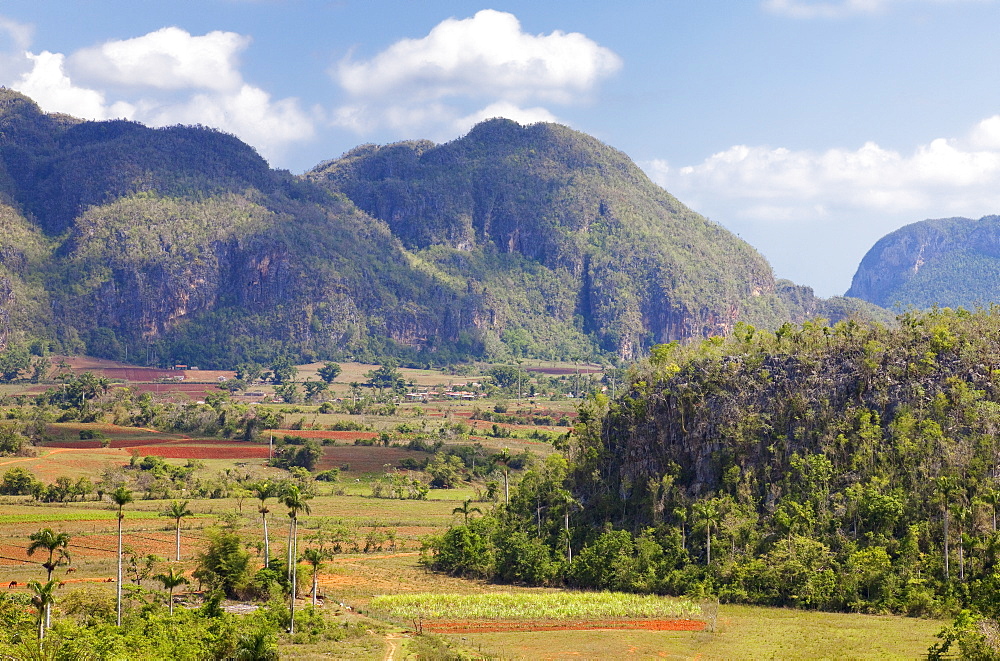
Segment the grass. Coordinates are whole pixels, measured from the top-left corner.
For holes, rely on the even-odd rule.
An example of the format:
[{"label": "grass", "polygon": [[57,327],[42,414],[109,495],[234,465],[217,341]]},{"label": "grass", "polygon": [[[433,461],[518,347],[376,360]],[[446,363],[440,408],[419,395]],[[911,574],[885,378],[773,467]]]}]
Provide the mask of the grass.
[{"label": "grass", "polygon": [[722,605],[719,610],[716,630],[712,632],[588,631],[566,631],[466,634],[451,637],[455,642],[507,658],[520,659],[577,657],[603,659],[624,658],[713,659],[900,659],[924,657],[942,623],[937,620],[804,611],[746,606]]}]

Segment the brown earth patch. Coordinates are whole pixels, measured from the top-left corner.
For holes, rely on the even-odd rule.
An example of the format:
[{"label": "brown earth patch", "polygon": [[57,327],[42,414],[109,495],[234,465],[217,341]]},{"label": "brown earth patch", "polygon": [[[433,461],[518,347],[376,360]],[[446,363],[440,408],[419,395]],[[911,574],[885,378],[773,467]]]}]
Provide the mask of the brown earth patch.
[{"label": "brown earth patch", "polygon": [[375,432],[353,431],[308,430],[272,429],[274,430],[265,430],[263,434],[277,437],[284,436],[297,436],[305,438],[346,440],[365,439],[372,439],[376,438],[380,435]]},{"label": "brown earth patch", "polygon": [[411,451],[400,448],[368,446],[325,446],[323,456],[317,464],[316,470],[326,470],[348,464],[351,472],[382,472],[385,465],[398,466],[402,459],[409,457],[419,461],[428,456],[425,452]]}]

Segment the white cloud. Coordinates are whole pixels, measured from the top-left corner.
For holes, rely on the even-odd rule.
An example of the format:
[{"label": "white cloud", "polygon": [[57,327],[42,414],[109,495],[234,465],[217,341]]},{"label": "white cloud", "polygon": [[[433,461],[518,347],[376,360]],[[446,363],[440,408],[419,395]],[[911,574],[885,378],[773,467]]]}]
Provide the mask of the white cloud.
[{"label": "white cloud", "polygon": [[662,160],[646,164],[651,177],[691,207],[725,224],[764,251],[780,275],[816,286],[824,296],[845,291],[860,257],[878,238],[904,224],[936,217],[962,216],[975,218],[1000,212],[1000,115],[985,119],[960,138],[937,138],[904,154],[869,142],[856,149],[831,149],[819,152],[737,144],[696,164],[677,168]]},{"label": "white cloud", "polygon": [[196,94],[184,103],[166,105],[152,104],[141,108],[137,114],[146,123],[155,126],[198,123],[231,132],[254,146],[265,156],[274,156],[281,153],[288,144],[305,140],[314,136],[314,122],[312,116],[302,110],[296,100],[290,99],[275,101],[265,91],[245,83],[235,92],[223,94]]},{"label": "white cloud", "polygon": [[525,33],[514,14],[484,9],[468,19],[445,19],[422,38],[400,40],[368,61],[343,60],[336,68],[333,75],[353,100],[334,112],[334,123],[363,133],[379,126],[453,132],[456,127],[467,127],[474,118],[502,115],[520,121],[550,121],[555,115],[544,106],[524,107],[532,103],[574,104],[585,101],[602,80],[616,72],[622,64],[620,57],[581,34],[556,31],[544,36]]},{"label": "white cloud", "polygon": [[501,101],[490,105],[469,115],[460,118],[455,121],[454,126],[459,133],[465,133],[477,123],[493,118],[502,117],[513,120],[525,125],[540,122],[557,122],[558,118],[546,109],[541,107],[521,108],[509,102]]},{"label": "white cloud", "polygon": [[[238,54],[250,44],[250,38],[230,32],[213,32],[196,37],[178,28],[165,28],[133,39],[113,41],[68,55],[44,51],[38,54],[24,51],[4,55],[16,65],[0,67],[0,82],[33,98],[46,112],[61,112],[85,119],[129,118],[155,127],[176,124],[202,124],[230,132],[256,147],[266,158],[280,158],[288,145],[312,138],[319,118],[317,110],[304,111],[296,98],[273,99],[266,91],[245,81],[239,69]],[[23,30],[16,33],[24,46],[27,33]],[[6,23],[0,21],[0,30],[8,29]]]},{"label": "white cloud", "polygon": [[198,37],[176,27],[167,27],[136,38],[107,42],[98,46],[77,51],[69,58],[68,67],[76,78],[96,84],[165,89],[203,89],[219,91],[239,90],[243,82],[238,66],[238,54],[250,44],[250,38],[231,32],[214,31]]},{"label": "white cloud", "polygon": [[29,96],[46,112],[59,112],[90,119],[101,120],[115,118],[131,118],[136,108],[127,102],[107,103],[104,94],[96,90],[79,87],[74,84],[64,70],[64,55],[44,51],[39,54],[26,53],[25,57],[32,67],[18,79],[12,83],[11,87]]},{"label": "white cloud", "polygon": [[[817,216],[815,210],[801,215],[801,209],[841,210],[976,214],[1000,208],[1000,120],[1000,116],[985,120],[972,129],[966,140],[936,139],[905,155],[870,142],[855,150],[831,149],[823,152],[795,151],[782,148],[735,146],[709,157],[700,164],[673,169],[663,161],[656,161],[649,167],[655,179],[673,192],[699,198],[709,195],[744,201],[751,208],[760,202],[770,209],[793,208],[799,212],[798,218],[804,221]],[[792,217],[789,213],[777,212],[775,218]]]},{"label": "white cloud", "polygon": [[802,19],[825,18],[839,18],[862,14],[874,14],[882,12],[893,5],[910,4],[920,1],[940,4],[976,1],[982,0],[763,0],[762,5],[764,9],[773,13]]}]

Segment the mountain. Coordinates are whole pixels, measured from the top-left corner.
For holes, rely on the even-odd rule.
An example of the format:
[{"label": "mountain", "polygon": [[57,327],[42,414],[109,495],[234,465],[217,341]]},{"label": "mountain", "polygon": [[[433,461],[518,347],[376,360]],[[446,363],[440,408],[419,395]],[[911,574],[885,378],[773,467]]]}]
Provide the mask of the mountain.
[{"label": "mountain", "polygon": [[[525,127],[507,119],[494,119],[476,126],[466,137],[440,146],[423,140],[384,146],[365,145],[306,174],[306,178],[346,195],[361,209],[384,222],[423,265],[444,277],[490,294],[503,323],[521,327],[533,338],[550,336],[552,322],[570,325],[594,337],[602,349],[630,359],[642,354],[652,344],[728,333],[739,320],[770,326],[786,320],[829,314],[836,318],[874,310],[858,302],[824,302],[813,297],[811,289],[777,284],[766,260],[750,246],[720,226],[695,213],[654,183],[624,154],[586,135],[560,125],[542,123]],[[528,263],[540,288],[518,279]]]},{"label": "mountain", "polygon": [[464,137],[440,146],[426,141],[359,147],[300,176],[272,169],[252,148],[230,135],[200,126],[148,127],[129,121],[88,122],[43,112],[24,95],[0,88],[0,341],[6,344],[42,340],[64,351],[166,364],[177,362],[217,368],[248,360],[398,357],[431,365],[472,358],[503,359],[524,355],[569,358],[603,351],[634,359],[654,344],[727,333],[740,321],[771,327],[788,320],[879,313],[857,300],[817,300],[808,288],[776,282],[764,257],[734,235],[690,210],[654,184],[625,155],[584,134],[550,123],[524,127],[508,120],[485,121]]},{"label": "mountain", "polygon": [[1000,300],[1000,216],[987,216],[977,220],[962,218],[932,219],[905,226],[879,239],[862,260],[846,295],[863,299],[884,307],[904,307],[929,308],[934,306],[959,307],[987,306]]}]

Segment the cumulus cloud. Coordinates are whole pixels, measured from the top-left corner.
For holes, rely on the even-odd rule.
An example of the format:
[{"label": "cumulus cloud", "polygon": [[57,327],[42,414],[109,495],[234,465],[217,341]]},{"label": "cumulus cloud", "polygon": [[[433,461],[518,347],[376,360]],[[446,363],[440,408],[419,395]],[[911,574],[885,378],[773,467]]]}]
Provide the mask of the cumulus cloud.
[{"label": "cumulus cloud", "polygon": [[[835,208],[868,211],[900,211],[974,214],[1000,206],[1000,115],[982,121],[962,140],[940,138],[919,146],[908,155],[868,142],[856,150],[835,149],[819,152],[739,145],[713,155],[697,165],[672,168],[661,160],[650,165],[653,176],[670,189],[699,197],[708,194],[743,200],[746,206],[744,212],[765,219],[778,208],[795,209],[798,214],[776,213],[778,218],[795,216],[804,221]],[[802,216],[802,208],[814,210]]]},{"label": "cumulus cloud", "polygon": [[187,89],[191,88],[224,91],[239,89],[242,84],[242,77],[238,69],[238,54],[250,44],[250,38],[231,32],[214,31],[202,36],[196,36],[176,27],[168,27],[132,39],[112,41],[76,52],[69,58],[68,67],[78,79],[89,83],[118,85],[129,87],[151,87],[161,89]]},{"label": "cumulus cloud", "polygon": [[26,53],[25,57],[32,67],[10,86],[30,97],[43,109],[48,112],[59,112],[90,119],[101,120],[115,118],[130,118],[134,113],[134,106],[125,102],[108,103],[103,93],[96,90],[79,87],[74,84],[64,70],[64,55],[45,51],[38,54]]},{"label": "cumulus cloud", "polygon": [[764,251],[781,275],[815,286],[825,295],[844,292],[862,255],[878,238],[902,225],[927,218],[961,216],[977,218],[1000,210],[1000,114],[981,121],[960,138],[937,138],[904,153],[869,142],[855,149],[836,148],[818,152],[737,144],[698,163],[677,168],[662,160],[645,164],[652,178],[693,208],[725,224]]},{"label": "cumulus cloud", "polygon": [[264,90],[244,83],[238,90],[223,95],[195,94],[186,103],[167,105],[152,104],[141,108],[138,114],[149,124],[159,126],[178,124],[201,124],[225,130],[239,136],[254,146],[265,155],[279,154],[288,144],[308,139],[314,135],[314,122],[311,114],[302,110],[295,99],[274,100]]},{"label": "cumulus cloud", "polygon": [[602,80],[618,71],[623,64],[616,54],[581,34],[558,31],[541,35],[526,34],[514,14],[484,9],[468,19],[446,19],[422,38],[400,40],[368,61],[343,60],[332,73],[352,100],[334,112],[334,123],[361,132],[383,125],[395,128],[431,127],[451,131],[476,119],[503,115],[519,121],[549,121],[556,116],[548,109],[531,103],[568,105],[586,101]]},{"label": "cumulus cloud", "polygon": [[[212,32],[198,37],[173,26],[131,39],[111,41],[67,55],[49,52],[11,51],[5,56],[17,65],[0,67],[0,82],[33,98],[44,111],[66,113],[80,118],[98,120],[117,118],[133,119],[154,126],[198,123],[231,132],[257,148],[266,158],[280,158],[290,144],[312,138],[318,118],[316,110],[303,110],[297,98],[274,99],[264,90],[245,81],[239,69],[239,55],[250,43],[250,38],[231,32]],[[30,47],[30,32],[0,23],[0,31],[7,30],[26,49]]]}]

